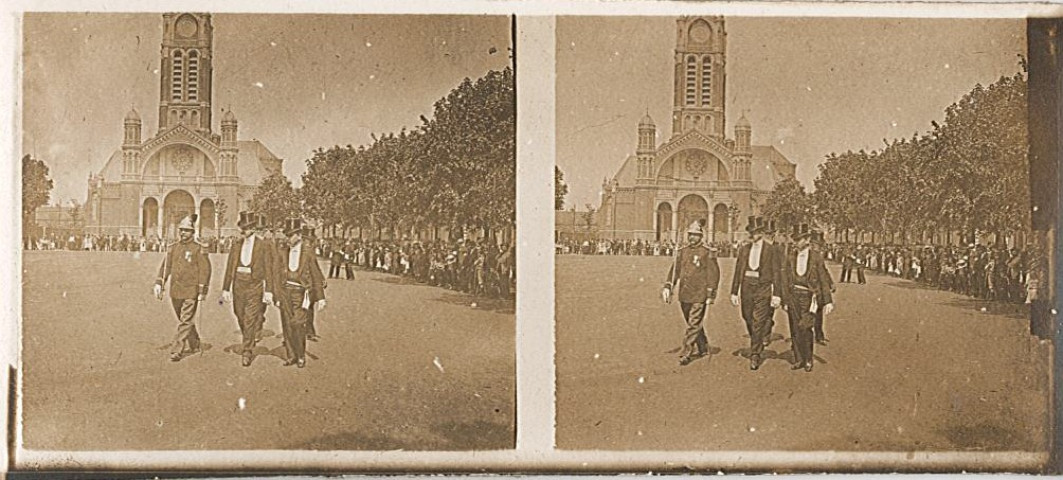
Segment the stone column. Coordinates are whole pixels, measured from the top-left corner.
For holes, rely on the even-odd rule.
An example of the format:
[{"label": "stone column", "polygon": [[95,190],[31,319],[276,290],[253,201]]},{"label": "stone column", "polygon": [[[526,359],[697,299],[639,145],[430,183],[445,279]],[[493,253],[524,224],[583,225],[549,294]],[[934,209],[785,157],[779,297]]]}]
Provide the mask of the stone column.
[{"label": "stone column", "polygon": [[163,241],[163,226],[164,208],[160,203],[157,208],[157,223],[156,228],[157,232],[156,232],[160,242]]},{"label": "stone column", "polygon": [[672,211],[671,228],[672,239],[678,243],[679,239],[676,233],[678,230],[678,209]]}]

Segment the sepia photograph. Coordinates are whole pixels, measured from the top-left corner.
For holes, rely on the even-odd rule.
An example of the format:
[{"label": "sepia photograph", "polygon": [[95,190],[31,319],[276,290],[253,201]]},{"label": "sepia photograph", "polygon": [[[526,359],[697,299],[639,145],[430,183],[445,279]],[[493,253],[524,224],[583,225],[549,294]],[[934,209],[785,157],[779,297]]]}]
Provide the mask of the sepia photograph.
[{"label": "sepia photograph", "polygon": [[794,452],[1006,452],[1012,464],[1034,472],[1048,461],[1052,435],[1052,294],[1055,198],[1040,204],[1032,200],[1028,112],[1034,109],[1027,50],[1028,20],[996,18],[797,18],[694,15],[664,17],[558,17],[556,30],[557,150],[555,174],[556,446],[563,450]]},{"label": "sepia photograph", "polygon": [[174,13],[29,13],[22,14],[20,118],[22,185],[20,367],[15,462],[23,452],[269,450],[467,451],[515,448],[516,95],[512,16]]}]

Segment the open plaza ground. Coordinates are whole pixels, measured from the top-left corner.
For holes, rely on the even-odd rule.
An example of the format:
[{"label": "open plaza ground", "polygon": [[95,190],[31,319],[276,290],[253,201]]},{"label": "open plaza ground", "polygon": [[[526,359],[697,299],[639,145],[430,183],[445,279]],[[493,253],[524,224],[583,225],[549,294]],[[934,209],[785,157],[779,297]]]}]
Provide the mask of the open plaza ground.
[{"label": "open plaza ground", "polygon": [[316,316],[320,342],[308,342],[307,368],[285,367],[278,309],[270,307],[254,362],[247,368],[240,366],[240,332],[230,304],[219,303],[225,256],[210,255],[214,273],[199,322],[204,351],[174,364],[167,353],[177,325],[169,298],[157,302],[150,291],[163,255],[156,253],[27,251],[23,257],[22,378],[23,448],[34,450],[217,450],[286,449],[339,450],[460,450],[513,448],[515,439],[515,328],[512,302],[478,301],[467,295],[380,273],[359,271],[355,280],[329,280],[326,292],[328,307]]},{"label": "open plaza ground", "polygon": [[[868,275],[868,284],[837,284],[834,313],[824,320],[828,346],[816,345],[814,371],[791,371],[786,314],[781,309],[775,313],[775,325],[765,364],[757,371],[749,370],[749,339],[738,309],[730,305],[729,292],[735,259],[720,259],[722,278],[717,302],[708,309],[705,322],[712,355],[682,367],[677,362],[684,326],[678,303],[664,304],[659,295],[671,261],[670,257],[558,255],[556,261],[557,447],[562,449],[758,451],[762,450],[913,451],[1046,451],[1049,433],[1050,347],[1029,334],[1028,306],[979,301],[893,277]],[[838,279],[840,266],[829,265],[833,278]]]}]

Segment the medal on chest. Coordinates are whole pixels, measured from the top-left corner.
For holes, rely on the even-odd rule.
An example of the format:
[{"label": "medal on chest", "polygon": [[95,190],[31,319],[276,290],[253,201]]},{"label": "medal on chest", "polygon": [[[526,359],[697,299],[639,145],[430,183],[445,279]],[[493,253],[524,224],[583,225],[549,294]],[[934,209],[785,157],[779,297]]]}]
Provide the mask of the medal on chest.
[{"label": "medal on chest", "polygon": [[701,261],[700,256],[695,254],[693,257],[692,261],[695,267],[700,267],[701,265]]},{"label": "medal on chest", "polygon": [[191,263],[192,261],[192,252],[188,250],[186,250],[184,255],[186,262]]}]

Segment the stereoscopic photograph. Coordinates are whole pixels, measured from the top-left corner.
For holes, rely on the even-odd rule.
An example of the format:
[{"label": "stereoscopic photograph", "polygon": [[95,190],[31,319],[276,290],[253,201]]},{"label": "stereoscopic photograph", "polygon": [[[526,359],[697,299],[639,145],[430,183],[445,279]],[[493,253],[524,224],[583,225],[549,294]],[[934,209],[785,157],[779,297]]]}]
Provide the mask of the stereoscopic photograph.
[{"label": "stereoscopic photograph", "polygon": [[557,149],[555,201],[557,448],[568,450],[616,450],[852,452],[1002,452],[1015,470],[1035,470],[1047,461],[1051,435],[1051,250],[1055,205],[1032,201],[1027,112],[1032,110],[1026,19],[808,18],[717,16],[653,17],[558,17],[556,32]]},{"label": "stereoscopic photograph", "polygon": [[222,450],[501,450],[515,447],[515,84],[510,16],[172,13],[25,13],[21,19],[22,306],[15,465],[23,452]]}]

